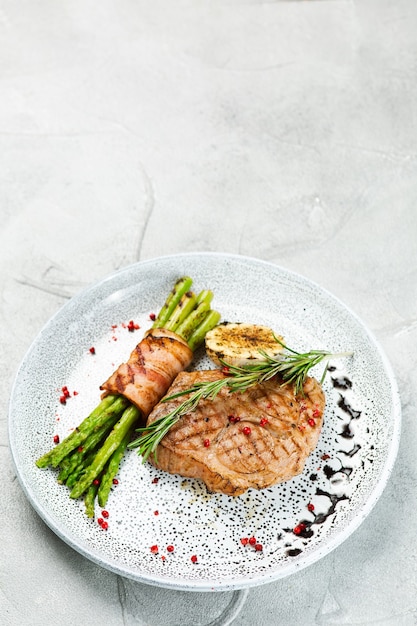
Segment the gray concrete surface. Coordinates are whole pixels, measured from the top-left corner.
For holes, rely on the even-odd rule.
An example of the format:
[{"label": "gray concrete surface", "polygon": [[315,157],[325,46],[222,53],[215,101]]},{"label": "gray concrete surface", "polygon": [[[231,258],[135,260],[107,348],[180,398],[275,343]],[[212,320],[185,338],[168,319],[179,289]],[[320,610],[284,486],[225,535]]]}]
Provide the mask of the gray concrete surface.
[{"label": "gray concrete surface", "polygon": [[0,513],[0,621],[7,626],[102,626],[177,626],[230,623],[229,594],[197,594],[163,590],[124,580],[84,559],[55,536],[35,514],[16,480],[8,448],[7,409],[11,386],[21,359],[40,328],[66,301],[89,284],[126,265],[165,254],[194,251],[221,251],[259,257],[304,274],[337,295],[363,319],[385,348],[398,380],[403,406],[403,435],[392,479],[372,513],[345,543],[314,565],[286,579],[251,589],[233,622],[234,626],[314,626],[347,625],[410,626],[417,623],[417,443],[416,439],[417,379],[417,3],[413,0],[308,0],[302,1],[204,0],[35,1],[0,0],[0,363],[0,474],[3,480]]}]

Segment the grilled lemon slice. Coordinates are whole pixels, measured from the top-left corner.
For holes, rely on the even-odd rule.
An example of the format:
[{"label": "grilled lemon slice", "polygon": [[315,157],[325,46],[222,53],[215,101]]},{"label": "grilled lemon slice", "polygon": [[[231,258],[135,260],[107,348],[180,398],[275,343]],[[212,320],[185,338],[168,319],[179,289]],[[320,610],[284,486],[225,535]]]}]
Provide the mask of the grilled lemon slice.
[{"label": "grilled lemon slice", "polygon": [[230,365],[239,366],[254,364],[258,361],[265,360],[262,352],[272,357],[277,355],[283,350],[283,346],[276,340],[284,341],[282,337],[276,334],[269,328],[265,326],[246,323],[234,323],[226,322],[216,326],[206,334],[205,340],[206,354],[218,365],[222,365],[224,362]]}]

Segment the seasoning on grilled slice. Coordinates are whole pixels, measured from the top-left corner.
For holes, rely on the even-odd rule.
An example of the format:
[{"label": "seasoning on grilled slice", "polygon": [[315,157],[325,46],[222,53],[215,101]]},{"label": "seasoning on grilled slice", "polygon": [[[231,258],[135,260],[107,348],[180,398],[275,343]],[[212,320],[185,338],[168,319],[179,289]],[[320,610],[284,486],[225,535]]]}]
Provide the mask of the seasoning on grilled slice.
[{"label": "seasoning on grilled slice", "polygon": [[222,365],[222,361],[228,364],[240,367],[256,363],[256,361],[265,360],[265,354],[271,357],[275,357],[283,350],[283,346],[278,340],[283,341],[282,336],[276,336],[272,330],[266,326],[247,323],[235,323],[225,322],[216,326],[206,334],[205,341],[206,351],[209,357],[218,365]]},{"label": "seasoning on grilled slice", "polygon": [[[303,471],[306,460],[317,444],[322,424],[325,399],[321,385],[311,376],[305,380],[302,393],[295,395],[293,385],[281,385],[282,381],[276,377],[268,381],[257,385],[244,392],[231,392],[225,387],[213,400],[202,400],[194,411],[182,416],[164,437],[158,446],[156,457],[148,457],[155,466],[170,473],[203,480],[210,492],[218,492],[233,496],[240,495],[250,488],[261,489],[290,479]],[[224,374],[219,369],[206,371],[180,372],[168,391],[169,397],[187,389],[196,383],[223,378]],[[157,404],[148,417],[148,424],[165,415],[186,399],[186,395]]]}]

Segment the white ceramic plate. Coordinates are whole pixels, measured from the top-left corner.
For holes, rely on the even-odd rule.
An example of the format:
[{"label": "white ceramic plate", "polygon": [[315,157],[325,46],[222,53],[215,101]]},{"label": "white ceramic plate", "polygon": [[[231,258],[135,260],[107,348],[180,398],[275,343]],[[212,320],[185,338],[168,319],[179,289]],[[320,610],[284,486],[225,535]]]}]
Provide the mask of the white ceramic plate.
[{"label": "white ceramic plate", "polygon": [[[11,398],[9,424],[11,450],[20,482],[30,502],[49,527],[63,540],[86,557],[109,570],[138,581],[173,589],[206,591],[239,589],[266,583],[288,575],[328,554],[354,531],[371,510],[384,489],[396,457],[400,434],[400,406],[396,384],[390,367],[376,341],[355,314],[325,290],[301,276],[269,263],[241,256],[209,253],[166,256],[132,265],[91,286],[67,303],[48,323],[35,340],[18,371]],[[208,493],[202,483],[162,473],[142,462],[133,449],[126,454],[119,473],[119,484],[113,489],[107,505],[109,528],[105,531],[85,515],[83,502],[69,500],[67,487],[56,484],[56,471],[36,469],[35,460],[51,447],[54,434],[64,437],[97,405],[100,397],[99,386],[128,355],[150,323],[150,314],[159,310],[176,279],[185,273],[193,278],[195,291],[208,287],[214,291],[213,307],[221,312],[224,320],[264,323],[284,336],[289,347],[304,351],[314,348],[336,352],[353,351],[354,357],[334,361],[324,383],[327,400],[324,427],[316,451],[310,456],[303,474],[288,482],[262,491],[251,490],[236,499]],[[253,536],[263,545],[263,552],[241,544],[240,538]],[[59,403],[60,389],[66,384],[72,396],[65,406]],[[124,325],[132,319],[142,327],[132,334]],[[292,530],[302,521],[309,531],[297,536]],[[203,355],[193,365],[206,368],[207,362]],[[151,553],[150,546],[158,545],[158,554]],[[167,552],[167,545],[174,545],[174,552]],[[322,368],[312,371],[320,378]],[[89,347],[94,346],[97,354],[91,355]],[[307,504],[312,503],[315,511],[308,511]]]}]

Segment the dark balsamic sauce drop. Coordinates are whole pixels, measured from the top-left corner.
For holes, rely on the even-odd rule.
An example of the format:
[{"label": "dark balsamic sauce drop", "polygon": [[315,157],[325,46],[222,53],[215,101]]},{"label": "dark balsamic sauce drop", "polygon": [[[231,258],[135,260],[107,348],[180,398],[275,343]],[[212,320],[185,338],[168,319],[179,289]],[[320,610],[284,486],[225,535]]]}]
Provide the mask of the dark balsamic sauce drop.
[{"label": "dark balsamic sauce drop", "polygon": [[[329,517],[333,515],[339,502],[351,499],[346,495],[340,495],[332,494],[320,488],[316,488],[316,496],[323,496],[329,498],[329,505],[326,511],[317,514],[313,513],[314,517],[313,521],[303,520],[300,524],[303,528],[302,532],[297,535],[307,539],[314,535],[314,526],[323,524]],[[351,421],[358,420],[361,416],[361,411],[355,409],[347,402],[345,396],[339,393],[338,407],[350,417],[349,422],[345,424],[342,431],[339,435],[345,439],[354,439],[354,433],[351,428]],[[354,468],[341,465],[339,469],[334,469],[327,464],[322,468],[326,478],[330,481],[336,474],[343,473],[349,478]],[[331,377],[333,387],[337,389],[350,390],[352,387],[352,381],[345,376]],[[357,442],[348,453],[340,449],[338,452],[344,455],[348,458],[352,458],[362,448]],[[300,554],[302,550],[298,548],[287,549],[286,555],[294,557]],[[312,473],[308,478],[313,482],[318,481],[318,474]],[[331,372],[336,371],[336,367],[330,367],[327,369]],[[290,529],[283,529],[287,532],[294,532]],[[333,482],[337,482],[336,478]]]},{"label": "dark balsamic sauce drop", "polygon": [[336,472],[337,474],[337,470],[333,470],[330,466],[326,465],[323,467],[323,471],[326,476],[327,479],[330,479]]},{"label": "dark balsamic sauce drop", "polygon": [[349,415],[353,419],[359,419],[361,415],[361,411],[356,410],[351,407],[346,401],[345,397],[344,396],[340,394],[340,398],[338,402],[338,406]]},{"label": "dark balsamic sauce drop", "polygon": [[361,448],[361,446],[360,445],[356,443],[351,450],[347,452],[343,450],[338,450],[338,453],[342,454],[350,458],[352,458]]},{"label": "dark balsamic sauce drop", "polygon": [[318,514],[315,517],[313,524],[321,524],[325,522],[330,515],[334,514],[337,504],[341,501],[345,500],[349,500],[349,497],[345,495],[340,496],[334,495],[336,494],[331,494],[317,487],[316,495],[328,497],[330,501],[330,505],[327,512]]},{"label": "dark balsamic sauce drop", "polygon": [[354,434],[350,427],[350,424],[346,424],[343,429],[341,433],[339,433],[341,437],[342,437],[346,439],[353,439],[354,435]]},{"label": "dark balsamic sauce drop", "polygon": [[345,376],[340,376],[342,377],[335,378],[331,378],[333,386],[336,388],[343,389],[351,389],[352,387],[352,383],[350,379]]},{"label": "dark balsamic sauce drop", "polygon": [[298,549],[291,549],[287,550],[287,555],[291,557],[294,557],[299,555],[302,551],[303,550],[296,548]]},{"label": "dark balsamic sauce drop", "polygon": [[[341,394],[339,394],[339,399],[337,404],[340,409],[349,415],[350,419],[348,423],[344,425],[343,429],[341,433],[338,434],[345,439],[353,439],[354,433],[351,428],[351,424],[352,420],[358,420],[361,416],[361,411],[355,409],[347,402],[345,397]],[[341,378],[332,378],[332,382],[334,387],[341,387],[340,382]],[[345,387],[343,388],[351,388],[351,383],[349,380],[350,386],[346,382],[344,383]],[[346,379],[346,377],[342,377],[344,381],[350,379]]]},{"label": "dark balsamic sauce drop", "polygon": [[311,528],[314,522],[312,522],[304,519],[298,524],[303,527],[303,530],[300,532],[299,536],[306,539],[310,538],[314,535],[314,531]]}]

